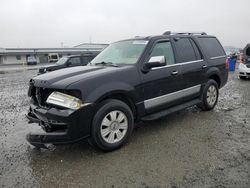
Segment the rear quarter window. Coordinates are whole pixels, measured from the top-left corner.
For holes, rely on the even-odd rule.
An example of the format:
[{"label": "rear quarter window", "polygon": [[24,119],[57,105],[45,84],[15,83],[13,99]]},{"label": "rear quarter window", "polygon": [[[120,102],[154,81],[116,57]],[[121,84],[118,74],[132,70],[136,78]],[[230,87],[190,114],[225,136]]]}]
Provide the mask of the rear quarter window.
[{"label": "rear quarter window", "polygon": [[220,43],[219,42],[215,37],[203,37],[205,38],[200,38],[198,39],[200,43],[200,44],[205,51],[209,58],[224,56],[226,55],[224,50]]}]

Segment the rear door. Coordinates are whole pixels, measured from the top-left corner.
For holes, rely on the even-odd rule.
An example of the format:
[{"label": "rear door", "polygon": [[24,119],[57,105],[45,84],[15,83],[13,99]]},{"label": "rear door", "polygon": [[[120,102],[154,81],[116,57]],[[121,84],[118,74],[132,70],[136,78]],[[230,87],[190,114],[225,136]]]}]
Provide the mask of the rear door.
[{"label": "rear door", "polygon": [[196,97],[200,95],[200,93],[201,85],[205,83],[206,81],[206,75],[205,75],[207,67],[207,64],[202,55],[195,42],[192,38],[188,37],[184,37],[182,38],[174,39],[173,41],[177,56],[177,63],[181,65],[181,69],[183,78],[184,81],[182,83],[184,84],[183,87],[186,91],[186,95],[183,98],[184,101],[189,100]]},{"label": "rear door", "polygon": [[181,81],[182,81],[181,76],[181,72],[180,67],[175,63],[175,59],[172,47],[170,40],[160,40],[156,41],[149,53],[149,55],[146,59],[146,63],[151,57],[158,56],[164,56],[166,60],[167,66],[153,68],[146,73],[141,73],[142,81],[142,87],[144,95],[144,104],[146,113],[151,113],[171,106],[177,104],[180,97],[178,91],[180,91],[182,86]]}]

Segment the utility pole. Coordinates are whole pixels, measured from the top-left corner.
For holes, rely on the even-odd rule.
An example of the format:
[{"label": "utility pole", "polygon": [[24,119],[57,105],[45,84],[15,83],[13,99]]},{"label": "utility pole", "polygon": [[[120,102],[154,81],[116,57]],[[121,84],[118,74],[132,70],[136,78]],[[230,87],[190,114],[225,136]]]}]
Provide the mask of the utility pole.
[{"label": "utility pole", "polygon": [[89,37],[89,43],[91,44],[92,43],[91,34]]}]

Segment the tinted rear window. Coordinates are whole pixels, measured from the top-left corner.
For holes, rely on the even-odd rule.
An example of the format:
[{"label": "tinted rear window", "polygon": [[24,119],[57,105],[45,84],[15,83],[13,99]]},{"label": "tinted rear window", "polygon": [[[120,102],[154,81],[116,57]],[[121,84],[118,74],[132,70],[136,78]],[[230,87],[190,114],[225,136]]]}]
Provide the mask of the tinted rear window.
[{"label": "tinted rear window", "polygon": [[206,50],[207,54],[209,57],[210,58],[215,57],[224,56],[225,54],[224,50],[219,42],[216,38],[212,37],[210,38],[199,38],[199,41],[202,47]]},{"label": "tinted rear window", "polygon": [[197,58],[193,47],[189,39],[187,38],[181,38],[179,39],[174,42],[175,44],[176,50],[178,54],[177,57],[177,61],[178,63],[185,62],[193,61],[197,60]]}]

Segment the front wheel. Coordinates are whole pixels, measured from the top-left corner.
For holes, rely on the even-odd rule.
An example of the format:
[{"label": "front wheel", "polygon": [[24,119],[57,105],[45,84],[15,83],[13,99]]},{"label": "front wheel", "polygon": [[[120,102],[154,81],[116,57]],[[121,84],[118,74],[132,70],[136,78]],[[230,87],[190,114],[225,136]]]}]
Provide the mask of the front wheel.
[{"label": "front wheel", "polygon": [[216,105],[218,100],[219,92],[218,86],[217,82],[211,79],[211,80],[208,81],[203,90],[202,97],[202,102],[199,106],[202,110],[207,111],[212,110]]},{"label": "front wheel", "polygon": [[113,99],[104,101],[100,104],[96,113],[93,120],[91,135],[90,141],[92,145],[104,151],[111,151],[116,149],[120,147],[126,143],[133,130],[134,122],[133,118],[133,114],[131,110],[128,105],[121,101]]}]

